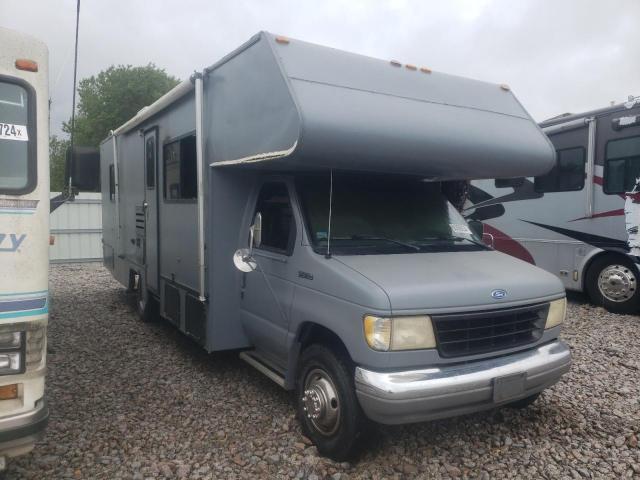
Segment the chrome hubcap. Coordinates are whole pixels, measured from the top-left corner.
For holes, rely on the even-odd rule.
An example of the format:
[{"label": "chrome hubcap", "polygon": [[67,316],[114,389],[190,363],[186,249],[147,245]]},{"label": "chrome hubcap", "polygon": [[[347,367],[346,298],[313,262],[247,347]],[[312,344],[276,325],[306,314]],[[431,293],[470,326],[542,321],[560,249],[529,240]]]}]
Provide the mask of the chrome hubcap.
[{"label": "chrome hubcap", "polygon": [[636,288],[636,278],[632,270],[625,266],[617,265],[610,265],[603,269],[598,278],[598,286],[601,294],[608,300],[614,302],[623,302],[628,300],[634,295]]},{"label": "chrome hubcap", "polygon": [[339,400],[335,386],[328,374],[320,369],[314,369],[307,376],[305,382],[305,387],[302,398],[303,411],[316,429],[324,435],[331,435],[338,429],[340,421],[340,405]]}]

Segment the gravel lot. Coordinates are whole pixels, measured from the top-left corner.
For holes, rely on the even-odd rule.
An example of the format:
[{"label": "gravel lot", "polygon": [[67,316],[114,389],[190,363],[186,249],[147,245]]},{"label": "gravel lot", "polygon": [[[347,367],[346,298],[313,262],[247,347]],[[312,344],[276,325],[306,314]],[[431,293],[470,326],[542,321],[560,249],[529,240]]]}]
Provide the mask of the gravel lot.
[{"label": "gravel lot", "polygon": [[561,383],[544,393],[535,405],[524,411],[500,410],[429,423],[399,427],[381,427],[365,453],[357,462],[338,464],[318,456],[316,449],[302,436],[294,415],[292,397],[231,354],[208,355],[167,324],[140,324],[124,292],[103,268],[96,265],[54,266],[51,273],[52,309],[49,334],[50,351],[47,387],[52,417],[45,438],[30,455],[11,461],[4,478],[144,479],[149,478],[352,478],[628,478],[640,476],[640,317],[614,315],[590,306],[578,297],[572,299],[564,334],[574,353],[574,367]]}]

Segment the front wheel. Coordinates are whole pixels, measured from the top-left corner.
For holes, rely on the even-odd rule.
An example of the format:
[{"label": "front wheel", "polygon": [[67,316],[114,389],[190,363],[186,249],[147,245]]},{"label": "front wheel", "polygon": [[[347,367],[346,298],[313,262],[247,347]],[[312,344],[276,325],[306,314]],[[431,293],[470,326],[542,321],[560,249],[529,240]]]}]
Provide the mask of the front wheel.
[{"label": "front wheel", "polygon": [[638,286],[638,271],[635,265],[628,259],[621,255],[606,254],[595,259],[587,272],[586,279],[586,289],[592,302],[602,306],[610,312],[619,313],[636,313],[640,307],[640,294]]},{"label": "front wheel", "polygon": [[353,369],[343,356],[322,345],[310,345],[302,354],[297,382],[297,408],[303,433],[312,440],[320,453],[336,461],[343,461],[352,457],[358,450],[360,438],[369,424],[361,409],[356,396],[353,380]]}]

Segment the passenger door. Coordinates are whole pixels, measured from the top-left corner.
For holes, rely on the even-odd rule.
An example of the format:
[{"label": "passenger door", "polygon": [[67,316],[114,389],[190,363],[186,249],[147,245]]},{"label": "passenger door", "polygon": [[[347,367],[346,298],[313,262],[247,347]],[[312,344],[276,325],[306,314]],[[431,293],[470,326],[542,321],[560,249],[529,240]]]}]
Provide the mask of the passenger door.
[{"label": "passenger door", "polygon": [[241,295],[241,315],[244,329],[251,341],[258,351],[278,366],[285,366],[286,356],[285,342],[295,286],[291,260],[293,255],[296,235],[296,226],[289,189],[284,181],[267,181],[261,185],[253,213],[252,220],[259,211],[262,216],[262,245],[253,249],[253,256],[258,266],[254,272],[242,274]]},{"label": "passenger door", "polygon": [[147,288],[157,295],[159,291],[158,280],[158,192],[157,183],[158,159],[157,128],[154,128],[144,133],[144,167],[145,171],[144,180],[145,183],[143,209],[145,217],[144,246],[143,263],[145,267],[145,279]]}]

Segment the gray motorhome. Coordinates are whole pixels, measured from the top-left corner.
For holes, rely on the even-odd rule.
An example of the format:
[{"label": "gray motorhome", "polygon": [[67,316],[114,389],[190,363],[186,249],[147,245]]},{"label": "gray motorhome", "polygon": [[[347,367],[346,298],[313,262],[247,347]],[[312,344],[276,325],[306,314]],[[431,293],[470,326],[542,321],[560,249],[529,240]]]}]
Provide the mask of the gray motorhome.
[{"label": "gray motorhome", "polygon": [[210,352],[235,349],[252,365],[283,387],[295,391],[302,428],[323,453],[337,459],[349,457],[370,420],[387,424],[417,422],[507,405],[526,406],[570,368],[570,352],[558,337],[566,306],[563,284],[549,273],[486,247],[447,199],[455,180],[544,174],[554,163],[553,147],[507,87],[447,75],[419,67],[369,58],[261,32],[235,51],[178,86],[111,134],[101,145],[100,164],[103,204],[104,263],[121,283],[137,293],[142,318],[164,317]]}]

